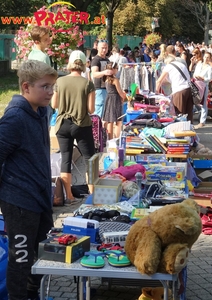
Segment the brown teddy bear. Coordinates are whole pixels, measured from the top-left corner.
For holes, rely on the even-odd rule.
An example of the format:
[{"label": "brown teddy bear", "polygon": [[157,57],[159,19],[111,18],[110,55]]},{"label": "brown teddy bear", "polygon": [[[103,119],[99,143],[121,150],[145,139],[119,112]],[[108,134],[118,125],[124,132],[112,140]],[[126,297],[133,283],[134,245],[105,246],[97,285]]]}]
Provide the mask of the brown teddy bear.
[{"label": "brown teddy bear", "polygon": [[199,213],[199,207],[197,203],[189,198],[183,201],[184,202],[167,205],[153,212],[136,222],[131,228],[126,238],[125,249],[127,255],[130,260],[136,267],[140,273],[149,275],[157,272],[173,274],[179,273],[187,264],[189,250],[198,238],[202,230],[202,225]]},{"label": "brown teddy bear", "polygon": [[[162,287],[154,287],[156,288],[150,287],[146,287],[142,289],[142,293],[139,298],[138,300],[159,300],[164,299],[164,288]],[[168,295],[168,299],[171,299],[172,295],[172,293],[170,289],[169,288]]]}]

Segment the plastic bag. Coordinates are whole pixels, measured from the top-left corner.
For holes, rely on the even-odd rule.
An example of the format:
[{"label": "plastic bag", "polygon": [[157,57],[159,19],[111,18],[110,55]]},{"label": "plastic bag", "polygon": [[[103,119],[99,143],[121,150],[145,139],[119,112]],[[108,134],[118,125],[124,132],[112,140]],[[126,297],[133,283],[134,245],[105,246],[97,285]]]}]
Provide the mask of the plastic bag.
[{"label": "plastic bag", "polygon": [[8,299],[6,285],[6,274],[8,258],[8,240],[6,237],[0,236],[0,299],[2,300],[6,300]]}]

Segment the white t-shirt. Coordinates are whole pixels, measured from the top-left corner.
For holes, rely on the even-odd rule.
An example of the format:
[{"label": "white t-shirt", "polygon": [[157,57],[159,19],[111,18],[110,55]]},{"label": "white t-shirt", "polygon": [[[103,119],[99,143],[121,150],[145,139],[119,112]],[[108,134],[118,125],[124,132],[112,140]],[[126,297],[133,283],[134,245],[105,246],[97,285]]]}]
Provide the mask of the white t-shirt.
[{"label": "white t-shirt", "polygon": [[204,78],[204,81],[207,85],[212,79],[212,67],[209,65],[205,65],[202,63],[198,63],[195,68],[195,70],[193,76],[194,77],[198,76]]},{"label": "white t-shirt", "polygon": [[170,83],[171,84],[172,94],[183,90],[189,88],[190,76],[187,68],[183,63],[176,61],[171,62],[173,63],[179,67],[185,75],[187,79],[186,81],[181,74],[176,67],[175,68],[172,64],[168,64],[164,67],[163,71],[168,73],[168,77],[167,79]]},{"label": "white t-shirt", "polygon": [[88,79],[88,75],[90,72],[90,68],[86,67],[86,71],[81,73],[81,76]]}]

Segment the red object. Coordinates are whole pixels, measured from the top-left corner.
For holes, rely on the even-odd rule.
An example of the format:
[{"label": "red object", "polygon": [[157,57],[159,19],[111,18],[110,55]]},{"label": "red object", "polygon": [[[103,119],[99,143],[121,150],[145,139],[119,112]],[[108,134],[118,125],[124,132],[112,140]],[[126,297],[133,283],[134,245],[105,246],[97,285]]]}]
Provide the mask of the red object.
[{"label": "red object", "polygon": [[108,244],[102,243],[101,245],[97,247],[98,252],[99,251],[112,250],[123,250],[123,247],[118,244],[119,243],[113,244],[114,243]]},{"label": "red object", "polygon": [[141,109],[141,108],[146,110],[146,112],[153,112],[158,113],[160,109],[160,107],[158,106],[151,105],[139,103],[134,103],[134,110],[137,110]]},{"label": "red object", "polygon": [[63,235],[56,240],[60,243],[58,244],[61,244],[68,245],[73,243],[77,241],[77,236],[69,234],[65,234]]},{"label": "red object", "polygon": [[172,122],[175,120],[172,118],[161,118],[157,120],[162,123],[168,122]]}]

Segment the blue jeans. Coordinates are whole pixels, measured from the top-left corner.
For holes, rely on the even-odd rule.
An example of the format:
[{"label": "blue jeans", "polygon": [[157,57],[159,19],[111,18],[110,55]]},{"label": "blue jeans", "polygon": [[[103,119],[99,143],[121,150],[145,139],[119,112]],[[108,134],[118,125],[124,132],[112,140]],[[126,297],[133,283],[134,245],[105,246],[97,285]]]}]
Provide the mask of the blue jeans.
[{"label": "blue jeans", "polygon": [[107,93],[106,89],[97,89],[95,92],[95,110],[94,114],[96,114],[101,118],[102,118],[104,110],[105,102],[107,94]]}]

